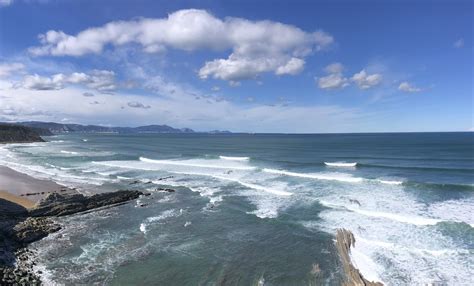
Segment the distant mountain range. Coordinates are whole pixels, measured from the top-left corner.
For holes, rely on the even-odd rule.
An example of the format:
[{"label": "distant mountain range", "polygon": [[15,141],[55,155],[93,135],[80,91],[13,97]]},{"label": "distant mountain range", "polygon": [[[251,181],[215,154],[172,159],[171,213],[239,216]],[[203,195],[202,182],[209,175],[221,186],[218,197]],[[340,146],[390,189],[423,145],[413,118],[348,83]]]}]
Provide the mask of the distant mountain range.
[{"label": "distant mountain range", "polygon": [[[50,122],[28,121],[30,122],[19,122],[15,124],[34,128],[38,130],[45,130],[44,133],[40,131],[40,135],[48,135],[49,132],[56,134],[67,133],[114,133],[125,134],[148,133],[198,133],[190,128],[183,128],[179,129],[171,127],[167,125],[151,125],[136,127],[109,127],[94,125],[66,124]],[[228,131],[223,131],[216,130],[208,132],[203,133],[232,133]]]}]

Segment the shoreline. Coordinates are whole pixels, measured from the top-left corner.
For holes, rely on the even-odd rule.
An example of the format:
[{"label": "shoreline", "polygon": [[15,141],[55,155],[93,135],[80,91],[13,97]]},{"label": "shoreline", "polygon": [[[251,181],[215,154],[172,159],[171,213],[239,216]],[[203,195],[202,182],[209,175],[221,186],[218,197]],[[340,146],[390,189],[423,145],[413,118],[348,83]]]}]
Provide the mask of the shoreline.
[{"label": "shoreline", "polygon": [[138,198],[143,195],[148,195],[136,190],[120,190],[113,192],[85,196],[73,189],[58,184],[50,180],[43,180],[37,179],[4,166],[0,166],[0,285],[41,285],[41,273],[33,270],[35,253],[27,248],[30,243],[37,241],[61,229],[61,225],[55,222],[52,218],[89,211],[95,211],[107,207],[115,207]]},{"label": "shoreline", "polygon": [[77,191],[59,184],[51,180],[38,179],[24,173],[19,172],[11,168],[0,165],[0,198],[10,200],[23,206],[26,208],[33,208],[41,199],[45,198],[48,194],[60,192],[63,193],[77,193]]}]

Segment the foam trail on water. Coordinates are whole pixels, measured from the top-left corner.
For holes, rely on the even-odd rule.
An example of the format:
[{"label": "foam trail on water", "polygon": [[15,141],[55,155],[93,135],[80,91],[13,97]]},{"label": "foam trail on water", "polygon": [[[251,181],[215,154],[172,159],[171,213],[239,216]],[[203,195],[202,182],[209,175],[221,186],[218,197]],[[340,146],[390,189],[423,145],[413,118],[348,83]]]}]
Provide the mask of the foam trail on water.
[{"label": "foam trail on water", "polygon": [[375,180],[383,184],[394,185],[399,185],[403,184],[403,181],[399,181],[385,180]]},{"label": "foam trail on water", "polygon": [[327,166],[336,167],[355,167],[357,164],[357,162],[325,162],[323,163]]},{"label": "foam trail on water", "polygon": [[251,158],[247,157],[239,157],[223,156],[219,156],[220,159],[234,161],[247,161]]},{"label": "foam trail on water", "polygon": [[328,174],[306,173],[301,173],[291,172],[283,170],[279,170],[273,169],[265,168],[264,167],[263,172],[274,174],[284,175],[289,176],[305,178],[321,180],[330,180],[355,183],[361,182],[365,179],[358,177],[353,177],[349,175],[333,174]]},{"label": "foam trail on water", "polygon": [[204,173],[186,172],[174,172],[172,173],[183,174],[191,175],[204,176],[208,176],[217,179],[221,180],[230,181],[237,183],[248,188],[262,191],[280,196],[290,196],[293,194],[291,193],[286,191],[267,188],[260,185],[255,184],[242,181],[238,179],[211,174]]},{"label": "foam trail on water", "polygon": [[60,153],[73,155],[77,155],[79,153],[77,152],[71,151],[61,150]]},{"label": "foam trail on water", "polygon": [[322,200],[318,201],[323,205],[332,208],[340,209],[344,209],[350,211],[370,217],[380,218],[384,218],[400,222],[405,223],[421,226],[430,225],[434,225],[438,223],[444,221],[439,219],[427,218],[415,216],[409,217],[391,213],[376,211],[366,210],[357,208],[350,206],[346,206],[332,203]]},{"label": "foam trail on water", "polygon": [[192,167],[204,168],[217,169],[224,169],[247,170],[252,170],[256,169],[255,167],[236,165],[218,165],[213,162],[208,162],[210,163],[194,160],[177,161],[169,160],[156,160],[143,157],[138,158],[140,161],[149,163],[165,165],[183,166]]}]

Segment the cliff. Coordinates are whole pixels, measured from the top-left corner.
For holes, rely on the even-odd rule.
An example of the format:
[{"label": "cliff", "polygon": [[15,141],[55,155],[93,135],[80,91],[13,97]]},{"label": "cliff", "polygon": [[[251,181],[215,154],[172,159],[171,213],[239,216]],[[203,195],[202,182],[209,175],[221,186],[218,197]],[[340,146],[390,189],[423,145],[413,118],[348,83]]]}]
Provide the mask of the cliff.
[{"label": "cliff", "polygon": [[347,286],[383,286],[383,284],[379,282],[368,281],[353,264],[350,257],[351,247],[355,246],[355,239],[353,233],[345,229],[338,229],[336,235],[336,247],[340,256],[343,266],[346,277],[346,282],[342,285]]},{"label": "cliff", "polygon": [[50,135],[48,131],[44,131],[43,133],[36,129],[23,126],[14,125],[8,124],[0,124],[0,143],[15,143],[38,142],[44,142],[39,133],[41,133],[44,135]]}]

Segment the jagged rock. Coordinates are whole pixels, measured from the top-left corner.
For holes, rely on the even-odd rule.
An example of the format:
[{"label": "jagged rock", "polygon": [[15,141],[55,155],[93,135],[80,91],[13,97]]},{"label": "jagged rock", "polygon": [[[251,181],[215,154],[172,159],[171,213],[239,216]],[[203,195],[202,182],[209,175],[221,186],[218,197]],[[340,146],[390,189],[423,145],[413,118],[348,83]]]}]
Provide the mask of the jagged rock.
[{"label": "jagged rock", "polygon": [[174,189],[166,188],[158,188],[155,190],[160,191],[167,192],[171,193],[176,191]]},{"label": "jagged rock", "polygon": [[[23,243],[29,243],[33,242],[45,237],[51,233],[58,231],[61,229],[60,225],[55,223],[51,219],[45,218],[38,218],[30,217],[25,220],[17,224],[13,229],[12,237],[18,242]],[[27,257],[20,257],[25,259]]]},{"label": "jagged rock", "polygon": [[49,195],[38,204],[35,208],[30,211],[30,216],[62,216],[85,211],[110,205],[114,205],[138,198],[143,192],[132,190],[121,190],[121,191],[97,194],[90,196],[85,196],[81,194],[65,194],[53,193]]},{"label": "jagged rock", "polygon": [[349,286],[383,286],[383,284],[379,282],[375,282],[369,281],[365,279],[358,269],[353,265],[350,256],[350,250],[355,244],[355,238],[352,232],[348,230],[344,229],[338,229],[336,235],[336,247],[340,255],[346,277],[346,282],[342,285]]}]

